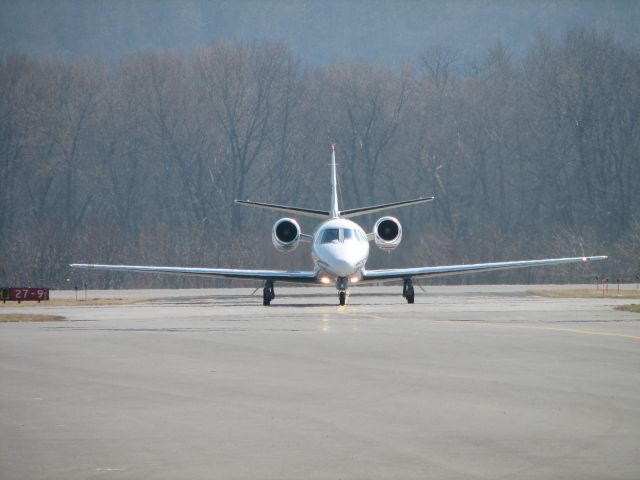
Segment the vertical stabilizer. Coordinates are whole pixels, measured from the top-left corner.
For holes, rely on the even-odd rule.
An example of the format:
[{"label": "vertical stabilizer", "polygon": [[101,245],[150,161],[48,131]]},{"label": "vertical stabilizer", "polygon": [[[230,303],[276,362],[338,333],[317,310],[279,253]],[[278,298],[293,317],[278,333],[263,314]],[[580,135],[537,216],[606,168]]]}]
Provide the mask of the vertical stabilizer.
[{"label": "vertical stabilizer", "polygon": [[336,144],[331,144],[332,155],[331,164],[332,181],[331,185],[332,189],[331,205],[331,209],[330,214],[333,219],[339,217],[338,195],[337,192],[337,180],[336,169],[335,154]]}]

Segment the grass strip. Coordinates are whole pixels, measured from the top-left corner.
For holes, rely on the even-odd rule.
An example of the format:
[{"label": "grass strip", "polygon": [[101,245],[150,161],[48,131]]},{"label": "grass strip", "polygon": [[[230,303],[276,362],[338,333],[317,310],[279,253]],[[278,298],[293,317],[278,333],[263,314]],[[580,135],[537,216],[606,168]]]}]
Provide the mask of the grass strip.
[{"label": "grass strip", "polygon": [[550,298],[631,298],[640,298],[640,291],[636,290],[620,290],[618,293],[617,288],[611,288],[611,286],[607,292],[605,289],[604,296],[602,290],[590,289],[560,290],[528,290],[526,295],[538,296]]},{"label": "grass strip", "polygon": [[36,322],[62,321],[66,320],[66,317],[57,315],[28,314],[19,314],[11,313],[9,314],[0,314],[0,323],[13,323]]},{"label": "grass strip", "polygon": [[52,299],[47,301],[43,301],[39,303],[34,301],[24,301],[19,304],[14,301],[8,301],[5,303],[0,302],[0,308],[31,307],[86,306],[117,305],[125,305],[158,300],[158,298],[150,297],[141,297],[119,298],[115,297],[113,298],[90,298],[86,300],[82,299]]},{"label": "grass strip", "polygon": [[615,310],[631,312],[640,313],[640,304],[628,304],[626,305],[617,306],[616,305]]}]

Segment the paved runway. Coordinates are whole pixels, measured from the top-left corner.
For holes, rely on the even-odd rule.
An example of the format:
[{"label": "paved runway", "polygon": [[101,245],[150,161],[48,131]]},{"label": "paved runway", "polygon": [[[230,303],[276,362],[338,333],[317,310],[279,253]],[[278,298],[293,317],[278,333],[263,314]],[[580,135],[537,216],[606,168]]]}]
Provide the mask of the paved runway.
[{"label": "paved runway", "polygon": [[250,289],[218,290],[105,292],[101,295],[163,297],[153,303],[115,306],[35,307],[1,310],[66,315],[68,322],[0,324],[0,479],[193,479],[298,478],[579,479],[640,479],[640,315],[612,310],[612,305],[629,302],[609,299],[550,299],[524,295],[525,287],[427,287],[427,295],[417,290],[415,305],[405,304],[398,287],[355,289],[346,308],[336,307],[337,297],[332,289],[278,289],[272,307],[261,307],[261,296],[249,297]]}]

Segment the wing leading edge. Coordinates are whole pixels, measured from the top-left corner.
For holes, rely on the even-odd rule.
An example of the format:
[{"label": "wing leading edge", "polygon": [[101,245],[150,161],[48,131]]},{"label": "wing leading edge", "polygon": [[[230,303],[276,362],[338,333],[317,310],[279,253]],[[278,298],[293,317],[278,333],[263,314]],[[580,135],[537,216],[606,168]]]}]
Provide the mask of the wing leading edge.
[{"label": "wing leading edge", "polygon": [[196,268],[149,266],[117,265],[90,264],[71,264],[70,267],[76,268],[121,271],[129,271],[183,275],[204,276],[214,276],[227,278],[244,279],[270,280],[282,282],[297,283],[315,283],[316,279],[316,273],[312,271],[296,271],[262,270],[228,269],[216,268]]},{"label": "wing leading edge", "polygon": [[587,257],[576,257],[532,260],[499,262],[475,264],[408,268],[391,269],[377,270],[368,270],[364,271],[362,281],[367,281],[371,282],[376,281],[381,282],[423,276],[448,275],[489,271],[494,270],[508,269],[552,265],[576,263],[584,263],[592,261],[605,260],[608,256],[591,256]]}]

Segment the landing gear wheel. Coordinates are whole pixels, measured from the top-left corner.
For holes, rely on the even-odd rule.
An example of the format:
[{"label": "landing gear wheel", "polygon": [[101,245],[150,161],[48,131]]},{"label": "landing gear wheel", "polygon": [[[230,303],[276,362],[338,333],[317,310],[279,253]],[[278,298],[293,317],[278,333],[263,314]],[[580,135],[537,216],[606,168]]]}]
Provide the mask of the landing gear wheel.
[{"label": "landing gear wheel", "polygon": [[271,302],[271,300],[275,298],[274,286],[273,281],[270,281],[270,280],[265,282],[265,286],[263,290],[263,305],[265,306],[269,306]]},{"label": "landing gear wheel", "polygon": [[266,286],[263,290],[263,306],[269,306],[271,302],[272,297],[271,293],[271,289],[267,287]]},{"label": "landing gear wheel", "polygon": [[403,297],[406,298],[406,299],[409,304],[413,304],[415,299],[414,289],[412,283],[411,279],[406,279],[404,280],[403,289]]},{"label": "landing gear wheel", "polygon": [[406,299],[409,304],[413,304],[414,302],[414,291],[413,287],[410,287],[407,291]]},{"label": "landing gear wheel", "polygon": [[340,291],[339,294],[339,302],[340,306],[344,306],[346,301],[346,292],[342,291]]}]

